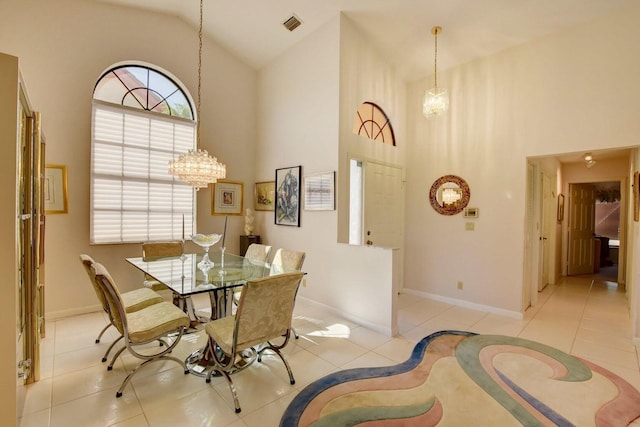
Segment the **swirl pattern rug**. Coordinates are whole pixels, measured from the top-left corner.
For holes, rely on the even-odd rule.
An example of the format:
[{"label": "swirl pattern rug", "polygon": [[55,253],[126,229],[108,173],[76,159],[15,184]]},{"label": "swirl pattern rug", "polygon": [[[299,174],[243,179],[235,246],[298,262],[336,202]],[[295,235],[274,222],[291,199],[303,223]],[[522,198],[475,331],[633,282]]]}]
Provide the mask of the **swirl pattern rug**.
[{"label": "swirl pattern rug", "polygon": [[546,345],[520,338],[496,335],[482,335],[459,331],[440,331],[423,339],[417,344],[408,360],[395,366],[344,370],[326,376],[305,387],[288,406],[281,420],[280,427],[403,426],[600,426],[626,426],[640,417],[640,392],[620,377],[599,366]]}]

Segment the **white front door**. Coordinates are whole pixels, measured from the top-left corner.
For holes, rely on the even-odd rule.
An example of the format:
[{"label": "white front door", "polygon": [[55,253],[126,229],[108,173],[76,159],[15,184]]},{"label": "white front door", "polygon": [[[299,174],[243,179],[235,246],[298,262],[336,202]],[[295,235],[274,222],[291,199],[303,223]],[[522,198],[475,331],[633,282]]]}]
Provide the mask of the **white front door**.
[{"label": "white front door", "polygon": [[569,216],[568,257],[568,275],[589,274],[593,273],[594,269],[594,245],[595,223],[595,186],[592,184],[570,184]]},{"label": "white front door", "polygon": [[365,245],[392,248],[399,248],[402,244],[402,228],[404,197],[404,187],[401,168],[371,162],[367,162],[365,166],[364,199],[364,234],[363,239]]}]

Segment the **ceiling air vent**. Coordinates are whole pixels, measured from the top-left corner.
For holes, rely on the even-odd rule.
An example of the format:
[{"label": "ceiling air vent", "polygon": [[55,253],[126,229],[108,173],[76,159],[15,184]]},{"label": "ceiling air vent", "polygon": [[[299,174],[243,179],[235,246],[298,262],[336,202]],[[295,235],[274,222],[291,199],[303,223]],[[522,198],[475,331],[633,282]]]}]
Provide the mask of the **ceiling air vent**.
[{"label": "ceiling air vent", "polygon": [[283,25],[287,30],[292,31],[294,30],[302,24],[302,22],[297,16],[293,15],[283,22]]}]

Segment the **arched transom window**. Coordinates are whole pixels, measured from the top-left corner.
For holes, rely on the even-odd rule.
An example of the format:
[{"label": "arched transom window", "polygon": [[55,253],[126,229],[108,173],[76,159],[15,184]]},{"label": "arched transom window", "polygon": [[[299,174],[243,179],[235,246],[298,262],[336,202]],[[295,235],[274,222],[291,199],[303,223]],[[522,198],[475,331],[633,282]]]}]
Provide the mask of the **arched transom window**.
[{"label": "arched transom window", "polygon": [[372,102],[363,102],[359,107],[354,118],[353,133],[359,135],[364,136],[372,140],[396,146],[394,131],[388,118],[384,111],[377,105]]}]

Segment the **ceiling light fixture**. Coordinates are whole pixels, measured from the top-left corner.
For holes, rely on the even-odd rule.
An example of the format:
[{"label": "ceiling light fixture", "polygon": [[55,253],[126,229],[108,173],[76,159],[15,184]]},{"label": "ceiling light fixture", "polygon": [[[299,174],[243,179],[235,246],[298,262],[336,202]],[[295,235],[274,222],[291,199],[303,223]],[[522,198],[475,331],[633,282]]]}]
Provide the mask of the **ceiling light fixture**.
[{"label": "ceiling light fixture", "polygon": [[425,91],[423,102],[423,115],[428,118],[441,115],[447,111],[449,106],[449,98],[447,90],[445,89],[438,88],[437,81],[437,41],[438,35],[442,32],[442,28],[439,25],[432,28],[431,32],[435,37],[434,71],[434,87]]},{"label": "ceiling light fixture", "polygon": [[585,153],[584,158],[586,165],[587,168],[590,168],[596,164],[596,162],[593,157],[591,153]]},{"label": "ceiling light fixture", "polygon": [[196,189],[205,188],[211,183],[215,183],[219,179],[225,178],[226,174],[226,166],[218,162],[216,157],[212,157],[206,150],[198,148],[200,145],[200,125],[201,121],[200,110],[201,103],[202,57],[203,23],[203,0],[200,0],[200,15],[199,28],[198,76],[197,101],[196,111],[197,115],[196,144],[196,148],[188,150],[186,154],[180,155],[178,159],[169,162],[169,174],[177,176],[180,181],[186,182]]}]

